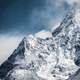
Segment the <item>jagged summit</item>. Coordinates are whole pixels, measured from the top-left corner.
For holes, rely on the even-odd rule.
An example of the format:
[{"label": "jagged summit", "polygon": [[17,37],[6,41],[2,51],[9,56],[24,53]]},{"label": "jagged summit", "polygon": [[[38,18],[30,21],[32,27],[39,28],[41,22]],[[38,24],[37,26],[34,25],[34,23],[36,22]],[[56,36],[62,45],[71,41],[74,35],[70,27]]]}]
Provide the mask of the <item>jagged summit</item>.
[{"label": "jagged summit", "polygon": [[22,40],[18,47],[13,53],[0,67],[0,76],[1,80],[67,80],[69,78],[72,80],[74,80],[70,78],[72,77],[70,76],[74,75],[79,68],[80,62],[80,29],[79,23],[80,23],[79,19],[80,15],[79,16],[80,12],[79,10],[74,11],[76,10],[72,9],[66,16],[62,22],[59,27],[54,30],[53,33],[52,33],[48,31],[41,31],[33,35],[29,35]]},{"label": "jagged summit", "polygon": [[72,7],[70,11],[68,11],[68,12],[63,20],[59,26],[59,27],[54,30],[52,34],[54,35],[52,36],[55,36],[61,32],[66,31],[66,33],[68,28],[71,32],[71,29],[80,28],[80,24],[79,26],[80,22],[80,8],[77,8],[73,7],[73,9]]}]

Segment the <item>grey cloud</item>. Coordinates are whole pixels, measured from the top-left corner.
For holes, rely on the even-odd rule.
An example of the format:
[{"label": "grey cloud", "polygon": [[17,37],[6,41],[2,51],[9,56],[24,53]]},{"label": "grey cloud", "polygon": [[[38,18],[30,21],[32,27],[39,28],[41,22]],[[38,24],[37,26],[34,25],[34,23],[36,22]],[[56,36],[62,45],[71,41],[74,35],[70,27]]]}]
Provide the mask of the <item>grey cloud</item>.
[{"label": "grey cloud", "polygon": [[[70,6],[69,5],[66,1],[58,0],[15,0],[13,1],[9,0],[5,1],[7,0],[1,0],[0,3],[0,33],[18,32],[22,33],[23,34],[28,33],[32,32],[30,33],[38,32],[40,30],[45,29],[49,29],[53,27],[54,27],[55,23],[58,23],[53,21],[57,21],[60,22],[68,9],[69,9]],[[53,23],[53,25],[50,24]]]}]

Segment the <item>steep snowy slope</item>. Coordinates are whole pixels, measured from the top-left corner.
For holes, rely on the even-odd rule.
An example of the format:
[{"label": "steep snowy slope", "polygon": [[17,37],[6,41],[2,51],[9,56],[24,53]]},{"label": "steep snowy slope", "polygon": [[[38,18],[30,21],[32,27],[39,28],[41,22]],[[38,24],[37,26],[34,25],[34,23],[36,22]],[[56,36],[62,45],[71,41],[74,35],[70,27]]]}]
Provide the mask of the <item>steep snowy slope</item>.
[{"label": "steep snowy slope", "polygon": [[[65,49],[64,50],[66,54],[70,51],[70,53],[74,61],[77,66],[80,66],[80,9],[75,9],[77,8],[73,9],[66,15],[66,16],[60,25],[57,29],[52,32],[54,33],[52,33],[54,37],[56,37],[61,47]],[[70,80],[80,80],[80,76],[79,78],[80,74],[80,69],[76,72],[75,73],[75,74],[71,76],[72,77],[68,79]]]}]

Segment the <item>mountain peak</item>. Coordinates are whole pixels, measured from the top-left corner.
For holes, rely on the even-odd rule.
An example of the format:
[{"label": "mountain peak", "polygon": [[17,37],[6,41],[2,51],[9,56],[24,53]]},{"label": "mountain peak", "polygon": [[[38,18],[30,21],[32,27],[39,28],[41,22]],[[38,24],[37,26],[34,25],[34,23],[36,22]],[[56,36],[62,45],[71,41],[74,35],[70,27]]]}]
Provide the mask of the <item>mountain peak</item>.
[{"label": "mountain peak", "polygon": [[[59,42],[57,41],[62,39],[61,37],[55,38],[57,37],[52,37],[51,32],[47,31],[42,31],[33,35],[30,35],[24,38],[21,42],[18,47],[8,59],[8,60],[3,63],[0,67],[0,78],[6,80],[15,80],[13,79],[20,80],[22,79],[27,80],[31,80],[32,76],[34,79],[32,80],[60,80],[58,79],[64,80],[68,79],[69,75],[69,74],[73,74],[78,68],[75,64],[73,59],[73,55],[70,52],[70,50],[67,50],[66,46],[67,46],[67,43],[64,47],[60,45],[64,44],[63,45],[65,44],[64,43],[66,39],[65,37],[63,41],[64,42]],[[9,67],[11,68],[8,68]]]},{"label": "mountain peak", "polygon": [[[74,30],[78,28],[80,28],[80,8],[78,8],[74,7],[70,9],[67,13],[60,25],[52,32],[52,34],[54,37],[58,35],[60,33],[64,31],[65,31],[69,30],[70,31],[74,29]],[[65,33],[66,32],[64,32],[64,33]]]},{"label": "mountain peak", "polygon": [[79,18],[80,16],[80,11],[78,10],[75,11],[73,8],[70,12],[68,12],[66,16],[63,20],[59,27],[54,30],[52,34],[51,32],[44,30],[39,32],[33,35],[31,34],[24,38],[21,42],[18,47],[13,53],[0,67],[0,78],[6,80],[65,80],[69,78],[72,75],[79,69],[80,61],[80,28],[79,24],[80,24]]}]

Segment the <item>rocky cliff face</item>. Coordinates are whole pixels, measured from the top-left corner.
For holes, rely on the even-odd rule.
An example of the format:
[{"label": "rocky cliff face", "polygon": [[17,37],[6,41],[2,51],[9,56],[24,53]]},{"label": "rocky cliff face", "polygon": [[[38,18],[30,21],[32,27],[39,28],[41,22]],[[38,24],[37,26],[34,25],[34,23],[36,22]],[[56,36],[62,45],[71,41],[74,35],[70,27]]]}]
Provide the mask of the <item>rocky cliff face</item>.
[{"label": "rocky cliff face", "polygon": [[[78,9],[72,9],[66,16],[58,28],[55,29],[52,33],[48,31],[42,31],[37,33],[33,35],[28,35],[30,36],[25,37],[19,45],[18,47],[13,53],[0,67],[0,76],[1,80],[65,80],[70,79],[68,80],[73,80],[75,79],[73,79],[76,75],[77,74],[79,75],[80,69],[79,71],[80,59],[80,10]],[[80,80],[77,78],[75,80]]]}]

